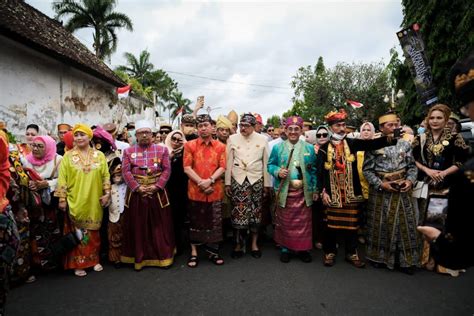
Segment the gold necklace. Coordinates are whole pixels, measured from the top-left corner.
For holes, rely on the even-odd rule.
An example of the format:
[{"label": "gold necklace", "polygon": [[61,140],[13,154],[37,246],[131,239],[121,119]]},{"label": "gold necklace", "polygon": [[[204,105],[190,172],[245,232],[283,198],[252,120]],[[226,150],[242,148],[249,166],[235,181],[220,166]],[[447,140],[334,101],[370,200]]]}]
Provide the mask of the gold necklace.
[{"label": "gold necklace", "polygon": [[79,150],[78,149],[78,154],[82,167],[83,172],[85,173],[89,173],[91,170],[90,154],[91,150],[89,147],[86,154],[86,159],[84,159],[81,151]]}]

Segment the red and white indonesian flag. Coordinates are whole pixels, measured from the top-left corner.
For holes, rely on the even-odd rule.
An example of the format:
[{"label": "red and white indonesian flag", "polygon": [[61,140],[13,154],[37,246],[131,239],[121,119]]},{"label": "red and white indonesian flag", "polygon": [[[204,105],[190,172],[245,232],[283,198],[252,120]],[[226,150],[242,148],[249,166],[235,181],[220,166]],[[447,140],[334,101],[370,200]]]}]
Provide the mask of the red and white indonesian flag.
[{"label": "red and white indonesian flag", "polygon": [[364,106],[362,103],[355,101],[350,100],[346,100],[347,103],[355,109],[360,108]]},{"label": "red and white indonesian flag", "polygon": [[129,96],[129,93],[131,89],[131,85],[127,85],[127,86],[117,88],[117,94],[119,99],[125,98]]}]

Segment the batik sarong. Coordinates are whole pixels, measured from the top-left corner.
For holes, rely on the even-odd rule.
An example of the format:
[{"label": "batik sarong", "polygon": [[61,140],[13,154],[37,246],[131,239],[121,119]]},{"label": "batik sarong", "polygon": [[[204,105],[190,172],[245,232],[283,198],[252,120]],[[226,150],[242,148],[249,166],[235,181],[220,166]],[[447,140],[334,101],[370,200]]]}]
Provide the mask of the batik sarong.
[{"label": "batik sarong", "polygon": [[370,191],[367,212],[367,247],[366,258],[372,261],[386,264],[388,268],[393,269],[396,263],[403,267],[409,267],[419,265],[419,240],[416,228],[417,222],[416,215],[412,205],[411,197],[409,193],[394,193],[383,191],[377,191],[372,188]]},{"label": "batik sarong", "polygon": [[231,181],[231,186],[232,196],[231,196],[233,208],[231,214],[232,226],[236,229],[250,229],[251,232],[257,233],[260,224],[262,220],[263,185],[263,179],[260,179],[251,185],[247,177],[241,185],[232,178]]}]

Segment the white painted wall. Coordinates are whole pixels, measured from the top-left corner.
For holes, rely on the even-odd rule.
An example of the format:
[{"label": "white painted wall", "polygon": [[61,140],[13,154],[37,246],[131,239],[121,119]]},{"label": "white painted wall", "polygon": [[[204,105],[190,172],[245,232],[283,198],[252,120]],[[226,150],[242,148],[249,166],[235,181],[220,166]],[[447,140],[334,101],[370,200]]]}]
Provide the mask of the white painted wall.
[{"label": "white painted wall", "polygon": [[154,112],[151,108],[144,111],[144,101],[132,97],[118,101],[115,94],[115,87],[105,82],[26,47],[0,35],[0,120],[5,121],[9,131],[22,140],[27,125],[33,123],[37,124],[45,131],[56,135],[56,126],[60,123],[67,123],[72,125],[79,122],[95,125],[113,121],[121,125],[125,125],[127,121],[134,121],[141,118],[154,119]]}]

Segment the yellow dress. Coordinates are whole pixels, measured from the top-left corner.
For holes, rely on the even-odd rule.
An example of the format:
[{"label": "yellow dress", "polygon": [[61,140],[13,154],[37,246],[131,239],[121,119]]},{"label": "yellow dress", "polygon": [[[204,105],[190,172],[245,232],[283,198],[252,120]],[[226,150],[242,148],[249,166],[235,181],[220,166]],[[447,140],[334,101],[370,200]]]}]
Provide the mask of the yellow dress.
[{"label": "yellow dress", "polygon": [[60,166],[57,189],[54,196],[66,198],[71,219],[76,227],[91,230],[98,230],[101,225],[103,213],[102,207],[100,204],[100,198],[104,193],[105,190],[110,190],[110,177],[106,159],[103,153],[97,150],[90,148],[86,157],[83,157],[78,149],[76,148],[66,152]]},{"label": "yellow dress", "polygon": [[363,170],[364,156],[365,152],[364,151],[361,151],[357,152],[357,167],[360,181],[362,190],[362,194],[364,198],[364,199],[368,200],[369,190],[369,185],[363,174]]}]

